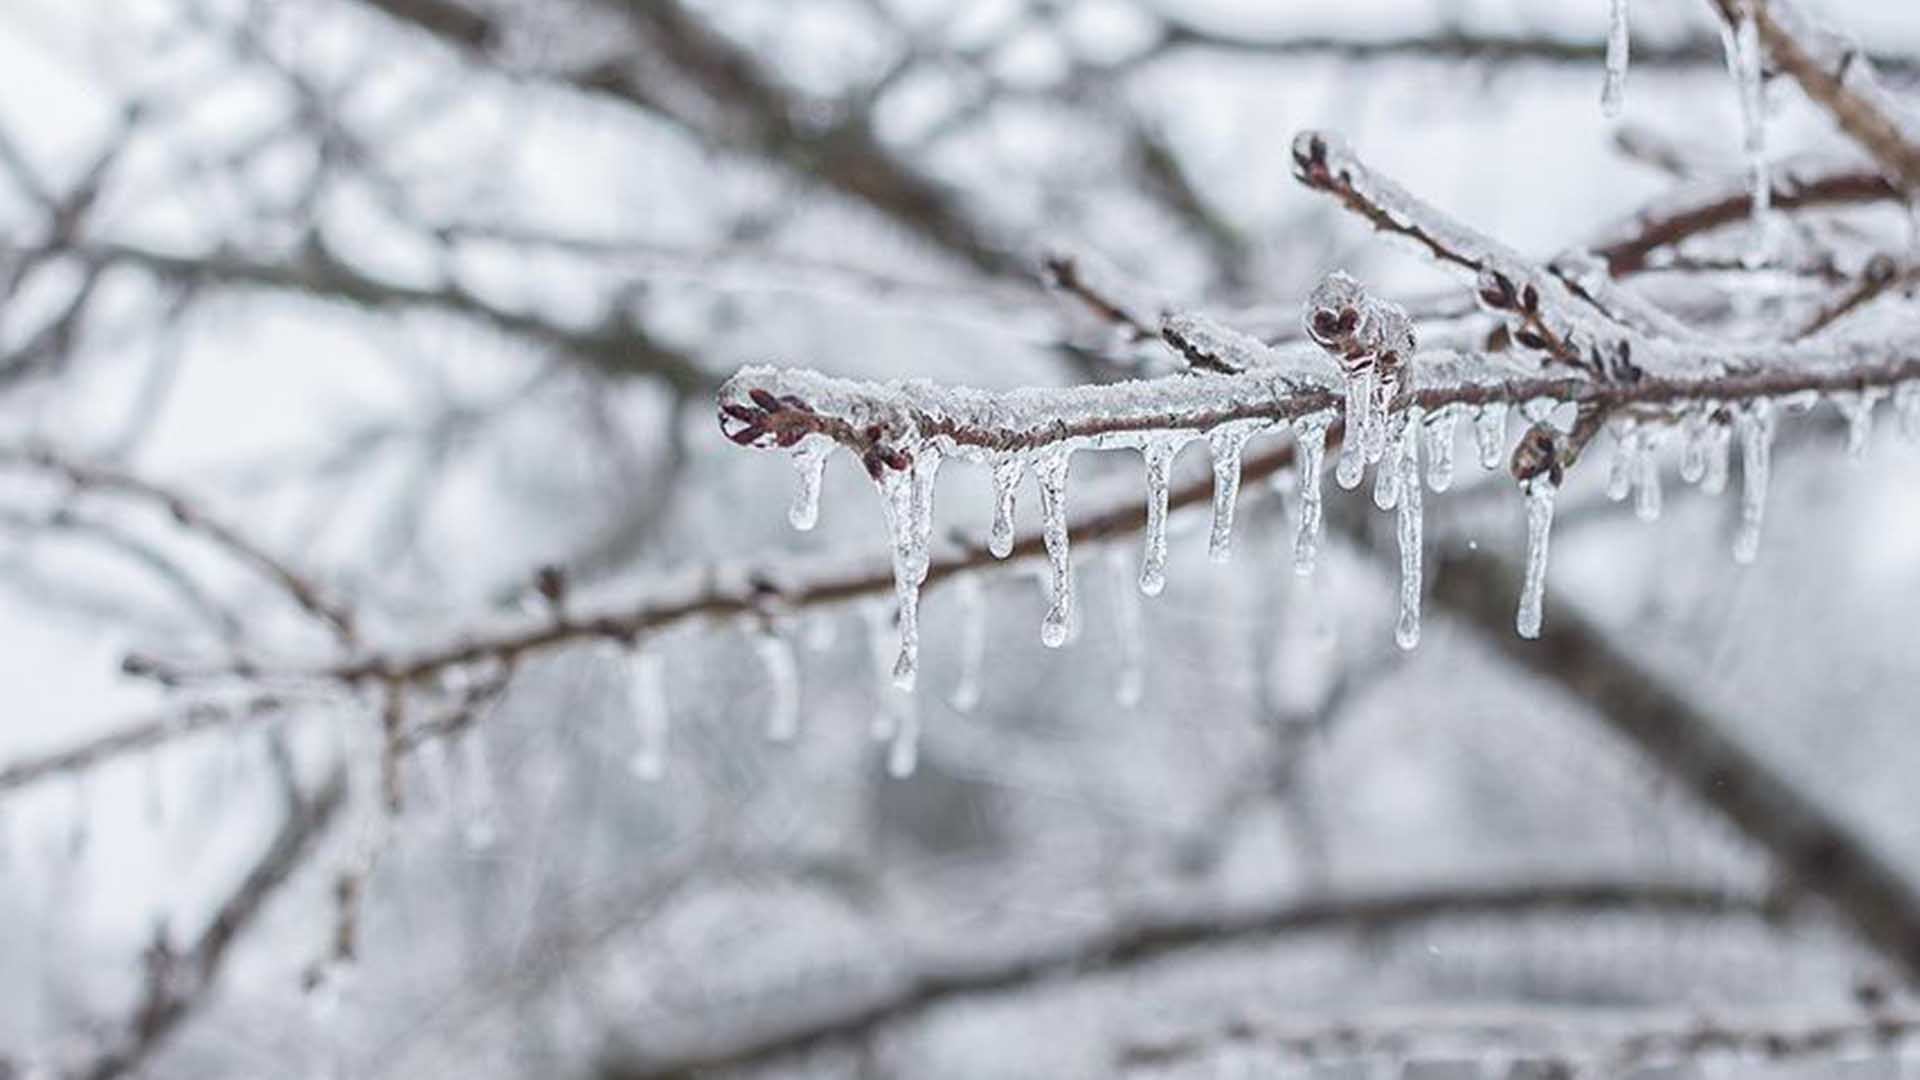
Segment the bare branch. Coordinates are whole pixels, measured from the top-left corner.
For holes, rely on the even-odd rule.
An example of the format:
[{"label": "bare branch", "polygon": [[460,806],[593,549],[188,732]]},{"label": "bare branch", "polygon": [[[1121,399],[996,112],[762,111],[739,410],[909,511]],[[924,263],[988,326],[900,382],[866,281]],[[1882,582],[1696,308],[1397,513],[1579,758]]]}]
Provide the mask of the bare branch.
[{"label": "bare branch", "polygon": [[867,999],[839,1003],[704,1049],[658,1055],[627,1047],[601,1075],[636,1080],[758,1065],[837,1043],[857,1043],[880,1029],[961,999],[1023,991],[1062,977],[1085,978],[1128,971],[1177,953],[1284,935],[1319,932],[1367,932],[1438,920],[1478,917],[1580,915],[1621,911],[1659,918],[1721,918],[1739,916],[1772,920],[1784,913],[1765,898],[1677,883],[1602,880],[1485,887],[1443,887],[1287,901],[1243,909],[1141,919],[1060,945],[1003,956],[966,955],[919,961],[895,984]]},{"label": "bare branch", "polygon": [[0,797],[56,777],[77,774],[137,752],[156,748],[199,733],[248,726],[285,715],[290,702],[280,694],[263,694],[233,702],[199,702],[173,713],[122,728],[68,749],[18,760],[0,767]]}]

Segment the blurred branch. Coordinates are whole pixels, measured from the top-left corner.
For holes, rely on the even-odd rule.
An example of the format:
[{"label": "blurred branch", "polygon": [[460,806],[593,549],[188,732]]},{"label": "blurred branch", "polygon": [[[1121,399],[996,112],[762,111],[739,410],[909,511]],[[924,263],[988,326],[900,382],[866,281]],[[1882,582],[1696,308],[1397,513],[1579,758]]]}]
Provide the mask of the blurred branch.
[{"label": "blurred branch", "polygon": [[83,463],[43,447],[24,448],[0,445],[0,466],[41,472],[62,480],[78,492],[110,494],[162,509],[187,532],[199,535],[274,582],[298,607],[327,626],[342,645],[351,646],[356,643],[356,626],[352,611],[345,604],[332,600],[312,579],[242,535],[235,527],[209,514],[184,496],[135,475],[104,466]]},{"label": "blurred branch", "polygon": [[1898,1047],[1920,1029],[1920,1012],[1870,1007],[1839,1015],[1799,1012],[1692,1015],[1540,1007],[1398,1011],[1316,1024],[1282,1016],[1242,1017],[1218,1028],[1133,1044],[1122,1049],[1119,1062],[1126,1068],[1151,1068],[1198,1064],[1214,1052],[1233,1047],[1251,1047],[1288,1062],[1343,1064],[1356,1061],[1454,1058],[1465,1048],[1486,1048],[1523,1062],[1545,1077],[1624,1076],[1648,1066],[1666,1069],[1729,1054],[1742,1063],[1777,1065],[1816,1059],[1832,1063],[1850,1054],[1880,1054]]},{"label": "blurred branch", "polygon": [[1909,979],[1920,983],[1920,892],[1839,817],[1747,749],[1728,731],[1725,721],[1711,713],[1669,676],[1616,643],[1613,637],[1571,605],[1562,604],[1536,641],[1522,640],[1511,631],[1519,570],[1490,553],[1452,546],[1434,552],[1435,606],[1471,624],[1500,656],[1591,707],[1598,718],[1770,853],[1793,887],[1825,900]]},{"label": "blurred branch", "polygon": [[147,973],[144,991],[126,1031],[90,1059],[64,1071],[65,1075],[86,1080],[107,1080],[139,1071],[165,1044],[178,1027],[210,999],[232,946],[249,930],[269,901],[311,854],[346,800],[345,772],[336,770],[311,798],[292,797],[287,816],[271,844],[233,893],[222,902],[204,930],[185,953],[175,953],[162,929],[146,955]]},{"label": "blurred branch", "polygon": [[1081,979],[1126,972],[1186,951],[1218,947],[1242,947],[1257,939],[1316,932],[1370,933],[1434,920],[1630,913],[1662,918],[1779,918],[1785,913],[1766,898],[1678,883],[1597,880],[1493,886],[1442,887],[1292,900],[1232,910],[1142,918],[1067,943],[999,956],[968,954],[914,961],[887,988],[869,997],[822,1008],[755,1031],[715,1040],[702,1049],[652,1054],[635,1047],[619,1046],[600,1074],[606,1080],[642,1080],[761,1065],[834,1044],[863,1042],[882,1028],[960,1000],[1023,991],[1064,979]]},{"label": "blurred branch", "polygon": [[172,713],[131,725],[69,748],[0,765],[0,798],[55,777],[83,772],[134,753],[150,750],[196,734],[251,725],[285,715],[290,704],[282,695],[264,694],[231,702],[199,702]]}]

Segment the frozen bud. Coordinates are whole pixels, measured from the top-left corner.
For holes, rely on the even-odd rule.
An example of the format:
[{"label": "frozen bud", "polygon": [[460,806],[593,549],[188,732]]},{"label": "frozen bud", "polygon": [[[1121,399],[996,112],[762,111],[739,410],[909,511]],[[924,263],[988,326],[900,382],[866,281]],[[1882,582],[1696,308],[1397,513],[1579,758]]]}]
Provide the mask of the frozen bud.
[{"label": "frozen bud", "polygon": [[1368,300],[1365,290],[1357,280],[1343,271],[1336,271],[1327,275],[1313,291],[1308,300],[1304,321],[1306,332],[1312,340],[1326,350],[1339,354],[1348,352],[1356,334],[1360,330]]},{"label": "frozen bud", "polygon": [[1367,308],[1365,338],[1370,350],[1380,357],[1383,366],[1395,366],[1413,357],[1417,346],[1417,340],[1412,320],[1401,306],[1387,301],[1370,300]]},{"label": "frozen bud", "polygon": [[1561,483],[1563,468],[1554,432],[1546,425],[1536,424],[1527,430],[1513,452],[1510,462],[1510,471],[1515,480],[1524,484],[1544,474],[1555,487]]}]

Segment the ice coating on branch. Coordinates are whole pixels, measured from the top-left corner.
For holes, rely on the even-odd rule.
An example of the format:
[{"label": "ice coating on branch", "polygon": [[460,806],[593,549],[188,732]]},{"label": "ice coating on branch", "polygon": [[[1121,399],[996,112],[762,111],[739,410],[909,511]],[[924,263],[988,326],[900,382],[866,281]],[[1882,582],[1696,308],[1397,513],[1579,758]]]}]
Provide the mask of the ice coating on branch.
[{"label": "ice coating on branch", "polygon": [[1400,648],[1410,650],[1418,645],[1421,629],[1423,514],[1419,452],[1422,423],[1419,407],[1411,407],[1404,413],[1392,455],[1393,470],[1399,477],[1399,499],[1397,523],[1401,578],[1395,639]]},{"label": "ice coating on branch", "polygon": [[1741,443],[1743,478],[1740,521],[1733,548],[1734,559],[1739,563],[1751,564],[1757,556],[1764,516],[1770,475],[1770,458],[1776,423],[1773,403],[1763,398],[1750,402],[1739,410],[1736,417]]},{"label": "ice coating on branch", "polygon": [[1525,483],[1527,527],[1527,555],[1521,596],[1516,619],[1516,629],[1521,638],[1538,639],[1542,623],[1550,538],[1556,487],[1545,474],[1534,477]]},{"label": "ice coating on branch", "polygon": [[1014,539],[1014,515],[1017,491],[1025,468],[1024,458],[1011,453],[1001,453],[994,457],[991,468],[994,497],[994,511],[989,539],[989,552],[997,558],[1007,558],[1012,551]]},{"label": "ice coating on branch", "polygon": [[767,737],[774,742],[789,742],[797,735],[799,722],[799,696],[798,667],[792,643],[786,636],[769,628],[755,635],[754,646],[768,680],[769,698],[767,709]]},{"label": "ice coating on branch", "polygon": [[925,559],[924,542],[917,526],[916,468],[903,470],[883,470],[878,480],[889,530],[899,633],[898,654],[891,666],[892,682],[902,690],[912,690],[917,679],[919,642],[918,609],[922,568]]},{"label": "ice coating on branch", "polygon": [[636,647],[627,661],[629,704],[635,715],[638,738],[637,748],[630,762],[631,771],[642,780],[656,780],[664,774],[670,726],[670,714],[665,689],[662,659],[658,649],[643,645]]},{"label": "ice coating on branch", "polygon": [[982,696],[982,680],[987,638],[987,610],[984,585],[977,574],[960,574],[953,579],[953,592],[959,610],[960,638],[959,672],[948,702],[960,713],[968,713],[978,706]]},{"label": "ice coating on branch", "polygon": [[1636,515],[1642,522],[1653,522],[1659,518],[1662,507],[1662,493],[1658,454],[1661,438],[1657,431],[1645,430],[1637,433],[1634,439],[1633,476]]},{"label": "ice coating on branch", "polygon": [[817,436],[805,439],[792,451],[796,474],[796,486],[788,517],[793,528],[803,531],[811,530],[816,525],[825,463],[835,444],[826,438]]},{"label": "ice coating on branch", "polygon": [[1506,402],[1494,401],[1479,406],[1474,416],[1474,432],[1479,461],[1483,469],[1499,469],[1503,463],[1506,424],[1509,408]]},{"label": "ice coating on branch", "polygon": [[1742,149],[1750,179],[1752,218],[1751,244],[1744,260],[1752,268],[1763,266],[1767,260],[1771,226],[1771,185],[1766,158],[1765,131],[1765,102],[1761,47],[1757,22],[1750,6],[1758,0],[1733,0],[1737,18],[1731,27],[1723,26],[1722,31],[1728,67],[1736,85],[1742,124]]},{"label": "ice coating on branch", "polygon": [[1148,596],[1158,596],[1164,590],[1167,555],[1167,525],[1169,494],[1169,475],[1172,461],[1187,440],[1184,435],[1173,435],[1150,440],[1143,449],[1147,495],[1147,518],[1145,530],[1145,548],[1140,568],[1139,589]]},{"label": "ice coating on branch", "polygon": [[1445,493],[1450,487],[1453,479],[1456,430],[1459,411],[1458,407],[1446,406],[1437,411],[1424,425],[1425,449],[1427,464],[1426,480],[1429,487],[1434,493]]},{"label": "ice coating on branch", "polygon": [[1228,424],[1216,429],[1209,437],[1209,447],[1212,453],[1214,482],[1211,525],[1209,539],[1209,557],[1215,564],[1227,562],[1231,555],[1231,531],[1241,480],[1241,460],[1244,444],[1254,429],[1246,424]]},{"label": "ice coating on branch", "polygon": [[1143,695],[1145,652],[1140,593],[1134,587],[1135,574],[1124,547],[1115,544],[1106,551],[1106,561],[1110,574],[1110,587],[1115,607],[1115,629],[1118,639],[1119,668],[1115,685],[1115,701],[1121,708],[1130,710],[1137,707]]},{"label": "ice coating on branch", "polygon": [[1333,419],[1332,413],[1314,413],[1297,419],[1293,424],[1297,440],[1296,459],[1299,492],[1294,553],[1294,568],[1296,573],[1303,576],[1312,574],[1316,563],[1322,527],[1322,474],[1327,433]]},{"label": "ice coating on branch", "polygon": [[1606,54],[1606,73],[1602,94],[1603,114],[1610,119],[1617,118],[1624,109],[1624,87],[1630,59],[1629,9],[1627,0],[1609,0],[1609,21]]},{"label": "ice coating on branch", "polygon": [[1035,459],[1034,472],[1039,489],[1043,523],[1043,536],[1051,571],[1050,604],[1042,625],[1042,642],[1049,647],[1058,648],[1066,643],[1074,615],[1074,588],[1066,504],[1071,451],[1052,448]]},{"label": "ice coating on branch", "polygon": [[1846,449],[1850,459],[1856,462],[1863,461],[1871,438],[1874,408],[1887,393],[1884,389],[1875,387],[1860,391],[1837,391],[1828,396],[1847,423]]}]

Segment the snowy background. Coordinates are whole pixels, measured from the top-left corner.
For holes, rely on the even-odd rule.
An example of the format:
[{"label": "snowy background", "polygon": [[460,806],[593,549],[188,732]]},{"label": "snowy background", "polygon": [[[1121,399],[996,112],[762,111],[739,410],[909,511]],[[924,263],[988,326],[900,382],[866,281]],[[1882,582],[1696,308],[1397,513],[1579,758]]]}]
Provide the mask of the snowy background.
[{"label": "snowy background", "polygon": [[[0,10],[1,268],[51,235],[25,174],[61,194],[105,162],[78,231],[3,297],[0,343],[11,355],[89,290],[53,360],[0,380],[0,441],[47,444],[175,488],[354,604],[369,648],[403,652],[541,618],[534,568],[567,566],[573,604],[611,610],[717,564],[777,574],[795,558],[883,559],[881,500],[847,454],[829,461],[817,529],[789,528],[790,466],[719,437],[712,389],[746,363],[1003,388],[1172,369],[1167,350],[1113,345],[1071,304],[1027,284],[1043,245],[1088,253],[1178,303],[1293,313],[1322,273],[1345,267],[1381,295],[1417,299],[1456,283],[1290,178],[1294,131],[1337,129],[1375,166],[1464,220],[1542,257],[1581,243],[1677,182],[1615,146],[1628,131],[1673,145],[1695,176],[1739,173],[1741,117],[1707,2],[1634,5],[1635,48],[1710,51],[1631,70],[1622,118],[1603,116],[1599,60],[1429,58],[1365,44],[1451,34],[1599,47],[1605,1],[1350,0],[1344,4],[739,0],[685,7],[790,92],[789,150],[678,79],[619,0],[448,2],[504,31],[468,49],[393,17],[408,0],[12,0]],[[1328,484],[1329,513],[1357,519],[1367,543],[1330,542],[1312,579],[1291,574],[1288,499],[1260,483],[1245,493],[1231,564],[1208,564],[1203,513],[1177,517],[1167,591],[1143,606],[1144,697],[1116,703],[1127,639],[1105,550],[1080,551],[1083,635],[1066,650],[1040,647],[1045,565],[1028,562],[927,591],[920,686],[908,704],[874,669],[892,658],[889,594],[795,615],[799,737],[763,737],[784,689],[748,621],[690,620],[653,642],[671,722],[662,776],[643,780],[630,655],[589,640],[527,658],[505,696],[407,762],[408,804],[392,822],[379,809],[377,694],[303,683],[274,716],[0,792],[0,1075],[58,1075],[128,1026],[156,926],[191,941],[282,824],[282,759],[307,787],[349,761],[350,807],[234,948],[215,988],[145,1066],[148,1076],[648,1075],[656,1062],[727,1060],[810,1015],[854,1015],[849,1034],[744,1068],[768,1075],[1100,1076],[1140,1041],[1269,1016],[1297,1026],[1460,1008],[1561,1016],[1849,1015],[1859,986],[1893,971],[1816,904],[1783,921],[1638,912],[1469,915],[1217,940],[857,1019],[926,972],[1070,944],[1152,912],[1224,912],[1306,898],[1569,880],[1679,881],[1762,898],[1791,885],[1756,846],[1554,685],[1505,661],[1475,629],[1432,614],[1417,651],[1394,647],[1393,519]],[[1672,485],[1657,524],[1605,499],[1602,453],[1563,492],[1547,605],[1583,610],[1907,874],[1919,880],[1915,501],[1920,451],[1883,422],[1859,464],[1828,407],[1785,421],[1759,562],[1729,559],[1736,500]],[[0,467],[0,767],[237,691],[123,676],[123,656],[324,664],[332,644],[271,582],[148,507]],[[939,182],[1011,270],[913,231],[828,179],[848,162],[810,135],[859,112],[859,132]],[[1502,472],[1479,469],[1463,424],[1455,489],[1428,497],[1429,548],[1522,550],[1524,505]],[[1920,8],[1868,0],[1805,0],[1880,56],[1909,59],[1887,82],[1904,93],[1920,60]],[[1828,119],[1775,79],[1769,153],[1848,151]],[[954,464],[941,477],[936,528],[981,537],[992,509],[985,469]],[[1160,30],[1154,10],[1231,38],[1361,43],[1286,54],[1199,44],[1136,59]],[[372,852],[352,965],[326,962],[339,913],[333,881]],[[978,707],[954,709],[970,589],[981,590],[986,652]],[[1139,491],[1136,454],[1076,460],[1074,500]],[[922,731],[913,775],[893,777],[871,724],[912,707]],[[1415,1065],[1417,1075],[1469,1075],[1515,1050],[1468,1039]],[[631,64],[659,105],[580,90],[575,73]],[[1793,1075],[1894,1075],[1872,1054]],[[1901,213],[1859,226],[1905,253]],[[1199,448],[1175,472],[1205,475]]]}]

